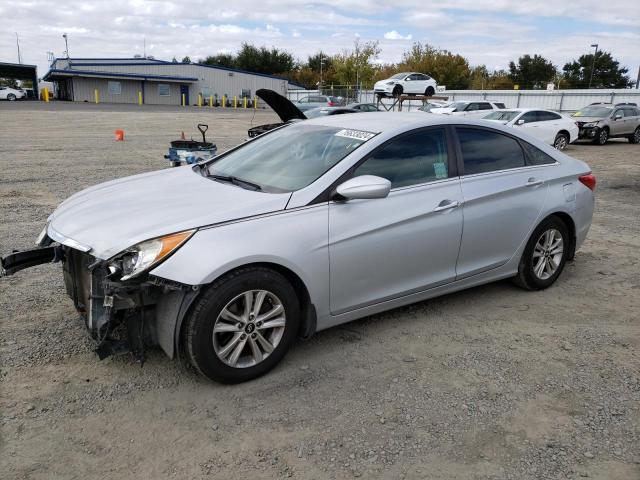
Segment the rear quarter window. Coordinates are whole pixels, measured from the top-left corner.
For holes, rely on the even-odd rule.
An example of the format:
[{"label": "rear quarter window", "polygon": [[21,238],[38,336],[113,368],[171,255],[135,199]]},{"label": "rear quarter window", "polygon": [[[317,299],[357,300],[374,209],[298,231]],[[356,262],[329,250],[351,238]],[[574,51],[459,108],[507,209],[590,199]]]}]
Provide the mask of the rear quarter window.
[{"label": "rear quarter window", "polygon": [[524,141],[520,141],[525,152],[527,164],[532,165],[546,165],[555,164],[556,160],[549,155],[542,151],[536,147]]}]

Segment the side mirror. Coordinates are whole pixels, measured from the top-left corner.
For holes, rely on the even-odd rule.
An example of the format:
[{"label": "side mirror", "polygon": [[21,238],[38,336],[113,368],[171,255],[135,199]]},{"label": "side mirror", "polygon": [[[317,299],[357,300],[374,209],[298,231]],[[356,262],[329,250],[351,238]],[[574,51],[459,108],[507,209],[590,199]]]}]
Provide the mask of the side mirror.
[{"label": "side mirror", "polygon": [[619,113],[615,115],[614,120],[619,120],[623,118],[623,115],[620,113]]},{"label": "side mirror", "polygon": [[337,194],[347,199],[367,199],[384,198],[388,196],[391,188],[391,182],[381,177],[370,175],[362,175],[350,179],[339,185],[336,190]]},{"label": "side mirror", "polygon": [[526,122],[522,119],[518,119],[520,120],[517,120],[516,125],[522,125]]}]

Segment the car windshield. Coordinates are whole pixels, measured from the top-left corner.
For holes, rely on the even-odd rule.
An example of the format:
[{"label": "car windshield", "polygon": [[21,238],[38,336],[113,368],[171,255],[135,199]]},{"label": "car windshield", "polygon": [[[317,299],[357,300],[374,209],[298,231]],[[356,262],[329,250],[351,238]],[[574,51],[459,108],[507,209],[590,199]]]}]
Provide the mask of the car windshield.
[{"label": "car windshield", "polygon": [[400,79],[404,78],[407,74],[405,73],[399,73],[390,77],[390,79]]},{"label": "car windshield", "polygon": [[521,113],[517,111],[494,111],[483,117],[484,119],[491,120],[511,121],[517,116]]},{"label": "car windshield", "polygon": [[318,125],[301,122],[269,132],[222,156],[208,166],[208,175],[235,179],[238,183],[255,184],[263,191],[276,192],[291,192],[302,188],[312,183],[349,154],[375,135],[369,132]]},{"label": "car windshield", "polygon": [[463,111],[469,103],[470,102],[454,102],[450,104],[445,108],[454,108],[454,111]]},{"label": "car windshield", "polygon": [[304,112],[304,115],[309,119],[318,117],[328,115],[329,111],[328,109],[324,108],[313,108],[315,109],[311,109]]},{"label": "car windshield", "polygon": [[593,106],[588,106],[571,115],[577,117],[595,117],[602,118],[606,117],[611,113],[612,109],[611,107]]}]

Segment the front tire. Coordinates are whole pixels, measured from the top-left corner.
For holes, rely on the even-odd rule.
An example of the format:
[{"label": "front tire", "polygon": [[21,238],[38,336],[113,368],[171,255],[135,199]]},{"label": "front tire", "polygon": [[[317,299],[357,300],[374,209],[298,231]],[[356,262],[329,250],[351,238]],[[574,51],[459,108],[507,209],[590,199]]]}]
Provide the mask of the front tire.
[{"label": "front tire", "polygon": [[636,144],[640,143],[640,127],[636,128],[636,129],[633,134],[628,137],[630,143],[635,144]]},{"label": "front tire", "polygon": [[554,141],[554,145],[553,143],[554,148],[561,151],[566,149],[569,143],[569,139],[567,135],[562,133],[558,133],[555,138]]},{"label": "front tire", "polygon": [[569,253],[570,241],[568,229],[565,223],[559,217],[551,216],[541,222],[533,232],[524,250],[519,266],[517,275],[514,279],[515,284],[527,290],[539,290],[547,288],[553,284],[562,272]]},{"label": "front tire", "polygon": [[429,86],[425,91],[425,96],[431,97],[432,96],[435,94],[435,89],[431,86]]},{"label": "front tire", "polygon": [[200,373],[210,379],[223,383],[239,383],[253,379],[271,370],[285,355],[295,338],[300,320],[299,302],[293,287],[281,274],[263,267],[247,267],[231,272],[209,286],[196,303],[186,320],[184,334],[185,349],[191,362]]},{"label": "front tire", "polygon": [[609,132],[607,128],[602,128],[598,133],[594,140],[594,143],[600,145],[604,145],[607,143],[609,136]]},{"label": "front tire", "polygon": [[392,96],[394,97],[398,97],[403,94],[403,87],[399,85],[396,85],[393,90],[392,92]]},{"label": "front tire", "polygon": [[10,101],[15,101],[16,99],[16,98],[15,94],[11,94],[11,93],[7,95],[7,100]]}]

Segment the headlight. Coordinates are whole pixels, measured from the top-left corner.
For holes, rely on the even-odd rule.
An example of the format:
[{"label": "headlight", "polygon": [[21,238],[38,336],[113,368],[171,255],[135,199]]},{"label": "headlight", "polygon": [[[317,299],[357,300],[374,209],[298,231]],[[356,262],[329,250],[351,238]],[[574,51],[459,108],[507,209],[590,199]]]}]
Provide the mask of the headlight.
[{"label": "headlight", "polygon": [[590,122],[583,124],[583,127],[593,127],[597,126],[599,122],[597,121],[593,122]]},{"label": "headlight", "polygon": [[394,85],[395,83],[395,81],[389,81],[391,82],[387,82],[386,85]]},{"label": "headlight", "polygon": [[120,274],[120,280],[128,280],[137,276],[158,263],[176,250],[192,236],[195,230],[189,230],[145,241],[131,247],[114,257],[109,261],[108,265],[111,272]]}]

